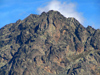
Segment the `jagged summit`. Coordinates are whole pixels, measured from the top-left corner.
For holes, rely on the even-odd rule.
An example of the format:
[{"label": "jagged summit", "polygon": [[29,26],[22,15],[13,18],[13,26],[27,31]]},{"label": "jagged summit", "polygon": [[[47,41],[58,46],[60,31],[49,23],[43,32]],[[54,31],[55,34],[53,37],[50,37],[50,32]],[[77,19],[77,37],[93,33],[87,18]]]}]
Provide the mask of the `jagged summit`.
[{"label": "jagged summit", "polygon": [[86,28],[79,23],[75,18],[67,18],[65,17],[57,11],[54,11],[52,10],[48,12],[44,12],[40,15],[37,15],[31,14],[26,18],[23,20],[19,20],[15,22],[17,23],[12,23],[0,29],[0,75],[99,75],[100,73],[100,66],[99,68],[100,62],[100,30],[96,30],[93,28],[89,26]]},{"label": "jagged summit", "polygon": [[61,15],[59,11],[50,10],[47,12],[43,12],[40,14],[45,14],[43,13],[48,14],[57,14]]},{"label": "jagged summit", "polygon": [[[51,16],[52,17],[60,15],[58,16],[63,17],[65,17],[58,11],[51,10],[47,12],[43,12],[39,15],[31,14],[27,17],[31,17],[42,16]],[[73,17],[69,17],[67,18],[71,20],[72,19],[77,20]]]}]

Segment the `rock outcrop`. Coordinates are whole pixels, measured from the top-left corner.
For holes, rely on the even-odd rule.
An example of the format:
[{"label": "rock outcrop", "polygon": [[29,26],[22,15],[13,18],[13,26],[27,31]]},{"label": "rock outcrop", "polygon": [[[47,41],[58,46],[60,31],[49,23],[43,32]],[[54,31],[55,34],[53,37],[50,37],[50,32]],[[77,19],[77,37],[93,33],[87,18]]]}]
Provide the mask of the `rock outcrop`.
[{"label": "rock outcrop", "polygon": [[12,23],[0,29],[0,75],[100,75],[100,31],[98,28],[97,30],[89,26],[86,28],[81,25],[75,18],[66,18],[57,11],[54,11],[52,10],[46,13],[44,12],[40,15],[36,15],[32,14],[23,20],[19,20],[15,23]]}]

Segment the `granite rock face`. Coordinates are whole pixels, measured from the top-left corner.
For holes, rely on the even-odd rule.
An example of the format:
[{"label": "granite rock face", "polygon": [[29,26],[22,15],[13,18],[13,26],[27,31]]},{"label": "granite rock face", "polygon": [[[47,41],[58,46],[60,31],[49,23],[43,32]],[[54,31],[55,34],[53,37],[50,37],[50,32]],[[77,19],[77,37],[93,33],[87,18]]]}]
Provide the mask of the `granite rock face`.
[{"label": "granite rock face", "polygon": [[12,23],[0,29],[0,75],[100,75],[100,31],[98,28],[97,30],[89,26],[86,28],[81,25],[75,18],[66,18],[57,11],[54,11],[52,10],[46,13],[44,12],[40,15],[36,15],[32,14],[23,20],[19,20],[15,23]]}]

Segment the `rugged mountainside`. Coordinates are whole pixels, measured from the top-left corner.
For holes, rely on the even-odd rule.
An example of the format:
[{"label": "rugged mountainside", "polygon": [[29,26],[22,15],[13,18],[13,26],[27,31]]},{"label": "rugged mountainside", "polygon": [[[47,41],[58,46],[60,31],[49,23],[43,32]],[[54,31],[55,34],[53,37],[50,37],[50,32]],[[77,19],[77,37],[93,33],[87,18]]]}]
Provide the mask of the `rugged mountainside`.
[{"label": "rugged mountainside", "polygon": [[36,15],[32,14],[23,20],[19,20],[15,23],[10,24],[0,29],[0,75],[100,75],[100,31],[98,28],[97,30],[89,26],[86,28],[81,25],[75,18],[66,18],[57,11],[54,11],[52,10],[46,13],[44,12],[40,15]]}]

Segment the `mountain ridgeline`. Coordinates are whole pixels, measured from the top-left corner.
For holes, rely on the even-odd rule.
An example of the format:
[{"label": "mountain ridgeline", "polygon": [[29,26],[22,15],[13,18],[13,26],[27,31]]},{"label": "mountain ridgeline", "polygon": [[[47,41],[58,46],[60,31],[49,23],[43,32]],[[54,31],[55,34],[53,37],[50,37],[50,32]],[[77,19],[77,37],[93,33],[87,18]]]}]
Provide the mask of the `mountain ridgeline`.
[{"label": "mountain ridgeline", "polygon": [[65,17],[57,11],[50,10],[50,11],[46,13],[44,11],[41,15],[37,15],[31,14],[26,18],[23,20],[19,20],[15,23],[10,23],[12,24],[7,25],[0,29],[0,75],[100,75],[100,31],[98,28],[97,30],[89,26],[86,28],[79,23],[75,18],[67,18]]}]

